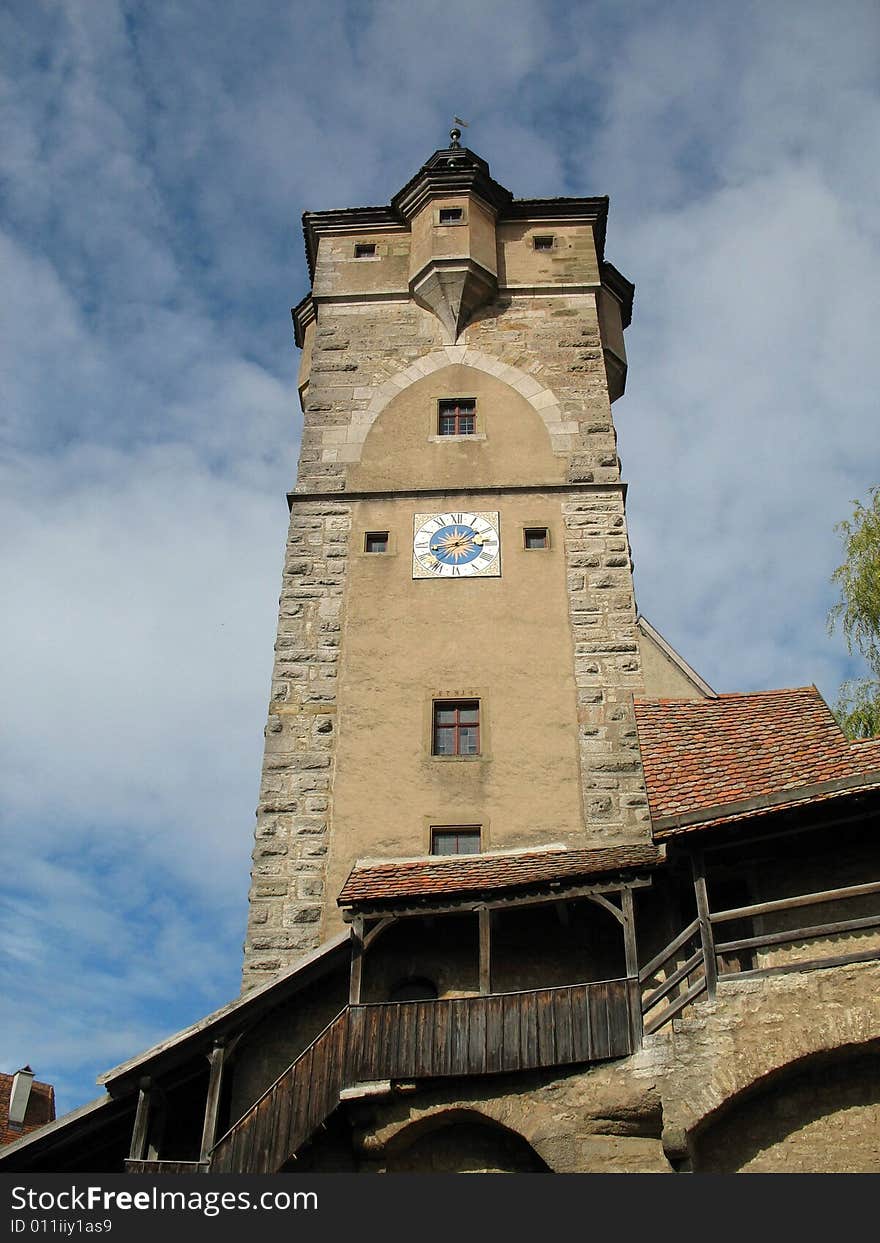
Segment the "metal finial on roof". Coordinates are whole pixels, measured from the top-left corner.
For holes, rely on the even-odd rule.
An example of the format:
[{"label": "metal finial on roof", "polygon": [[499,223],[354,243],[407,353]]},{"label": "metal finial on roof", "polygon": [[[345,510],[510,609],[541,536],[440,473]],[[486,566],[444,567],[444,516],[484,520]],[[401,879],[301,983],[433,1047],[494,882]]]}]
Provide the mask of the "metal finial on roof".
[{"label": "metal finial on roof", "polygon": [[469,123],[457,116],[453,116],[454,125],[450,132],[450,149],[460,149],[460,144],[461,131],[458,127],[460,126],[467,127]]}]

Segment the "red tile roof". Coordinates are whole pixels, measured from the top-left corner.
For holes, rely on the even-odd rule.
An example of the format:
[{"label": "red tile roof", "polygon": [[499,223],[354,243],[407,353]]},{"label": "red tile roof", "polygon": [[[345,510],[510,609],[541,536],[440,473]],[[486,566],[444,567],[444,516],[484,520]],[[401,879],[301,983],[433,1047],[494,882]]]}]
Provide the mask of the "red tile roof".
[{"label": "red tile roof", "polygon": [[656,867],[663,861],[662,852],[652,845],[623,845],[597,849],[547,849],[504,854],[463,855],[384,863],[355,864],[337,900],[340,905],[371,905],[409,898],[453,898],[490,891],[506,890],[562,880],[587,880],[624,870]]},{"label": "red tile roof", "polygon": [[[880,775],[880,738],[852,743],[846,739],[816,687],[808,687],[684,700],[636,700],[635,709],[649,801],[656,837],[731,818],[731,804],[761,796],[772,798],[776,806],[805,801],[803,787],[836,780]],[[682,827],[657,825],[660,818],[684,814],[695,822]],[[787,790],[793,792],[790,802],[784,799]],[[821,797],[835,796],[830,790]]]},{"label": "red tile roof", "polygon": [[54,1089],[52,1085],[36,1081],[33,1082],[25,1113],[24,1121],[21,1127],[9,1126],[9,1106],[14,1075],[0,1072],[0,1145],[10,1143],[55,1119],[55,1106]]}]

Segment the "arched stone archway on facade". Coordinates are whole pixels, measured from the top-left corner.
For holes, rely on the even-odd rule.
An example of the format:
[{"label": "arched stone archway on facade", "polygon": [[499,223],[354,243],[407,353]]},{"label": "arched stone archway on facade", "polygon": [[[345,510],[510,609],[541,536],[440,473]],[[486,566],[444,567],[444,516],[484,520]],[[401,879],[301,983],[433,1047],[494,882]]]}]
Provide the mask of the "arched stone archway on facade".
[{"label": "arched stone archway on facade", "polygon": [[475,1110],[457,1109],[434,1114],[403,1129],[387,1147],[385,1168],[387,1173],[510,1173],[551,1172],[549,1167],[521,1134]]},{"label": "arched stone archway on facade", "polygon": [[387,405],[413,384],[418,383],[434,372],[455,364],[466,366],[495,377],[509,386],[527,401],[544,423],[554,452],[569,453],[580,428],[576,420],[566,419],[554,392],[529,373],[477,349],[465,346],[447,346],[424,355],[396,373],[376,388],[367,408],[354,412],[350,426],[346,431],[346,445],[337,443],[337,429],[327,429],[325,451],[333,456],[332,460],[360,461],[363,445],[371,428]]},{"label": "arched stone archway on facade", "polygon": [[719,1173],[749,1172],[762,1173],[880,1173],[880,1048],[875,1041],[871,1046],[844,1050],[802,1059],[771,1074],[727,1102],[690,1136],[694,1172]]}]

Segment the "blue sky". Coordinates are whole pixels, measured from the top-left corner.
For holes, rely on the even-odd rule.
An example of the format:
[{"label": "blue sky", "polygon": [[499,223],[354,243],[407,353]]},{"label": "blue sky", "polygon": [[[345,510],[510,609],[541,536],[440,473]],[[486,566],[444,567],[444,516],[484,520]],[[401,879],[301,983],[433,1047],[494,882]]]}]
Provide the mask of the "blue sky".
[{"label": "blue sky", "polygon": [[377,2],[7,0],[2,11],[2,408],[0,541],[6,595],[2,616],[3,1027],[0,1069],[28,1063],[56,1085],[63,1110],[95,1096],[95,1074],[232,998],[238,989],[249,861],[286,517],[284,493],[294,479],[300,429],[289,309],[308,289],[299,221],[301,211],[386,202],[445,139],[453,112],[472,121],[466,140],[516,196],[610,194],[609,257],[637,286],[627,394],[616,406],[640,609],[718,690],[816,683],[829,700],[854,666],[824,626],[840,544],[833,527],[878,479],[880,359],[876,344],[880,274],[880,12],[870,0],[723,3]]}]

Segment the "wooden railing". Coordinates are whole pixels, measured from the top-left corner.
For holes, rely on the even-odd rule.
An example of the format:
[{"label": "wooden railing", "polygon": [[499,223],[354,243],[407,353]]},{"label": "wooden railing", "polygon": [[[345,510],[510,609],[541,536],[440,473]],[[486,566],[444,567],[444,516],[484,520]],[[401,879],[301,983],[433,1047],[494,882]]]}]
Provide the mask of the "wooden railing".
[{"label": "wooden railing", "polygon": [[[702,947],[693,951],[693,945],[700,940],[700,922],[696,918],[659,953],[640,969],[639,982],[643,985],[655,976],[667,971],[686,953],[685,960],[672,970],[652,991],[643,993],[641,1005],[645,1035],[652,1034],[705,992],[707,986]],[[649,1013],[665,1000],[665,1005],[648,1019]],[[696,976],[692,984],[690,976]],[[684,991],[679,988],[685,982]]]},{"label": "wooden railing", "polygon": [[[715,928],[728,922],[772,915],[804,907],[851,900],[880,893],[880,881],[805,894],[714,912],[705,907],[701,914],[639,971],[639,982],[643,986],[659,973],[670,972],[652,991],[643,992],[641,1007],[645,1034],[653,1034],[705,993],[714,997],[719,956],[724,968],[723,975],[752,978],[799,971],[822,969],[880,958],[880,945],[840,954],[818,955],[809,959],[797,958],[787,962],[742,969],[730,956],[880,928],[880,914],[807,925],[723,941],[715,941]],[[665,1001],[665,1005],[658,1011],[656,1006]]]},{"label": "wooden railing", "polygon": [[125,1172],[131,1174],[142,1174],[157,1175],[172,1174],[176,1175],[206,1173],[208,1169],[208,1163],[199,1161],[184,1161],[157,1159],[130,1159],[125,1160]]},{"label": "wooden railing", "polygon": [[637,1048],[640,1025],[637,981],[625,979],[524,992],[418,1002],[364,1004],[346,1007],[213,1148],[211,1172],[264,1173],[279,1170],[335,1108],[345,1087],[379,1081],[497,1073],[626,1057]]}]

